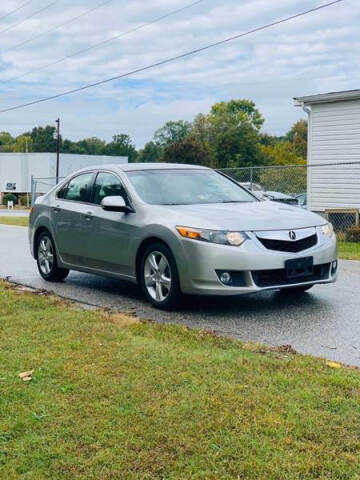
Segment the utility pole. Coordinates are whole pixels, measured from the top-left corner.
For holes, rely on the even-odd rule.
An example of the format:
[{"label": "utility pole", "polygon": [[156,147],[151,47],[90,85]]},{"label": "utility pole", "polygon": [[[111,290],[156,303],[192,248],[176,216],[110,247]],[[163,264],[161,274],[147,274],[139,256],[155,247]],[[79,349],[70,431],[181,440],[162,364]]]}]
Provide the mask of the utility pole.
[{"label": "utility pole", "polygon": [[57,146],[56,165],[56,184],[58,184],[59,180],[59,170],[60,144],[60,119],[59,117],[56,121],[57,127]]}]

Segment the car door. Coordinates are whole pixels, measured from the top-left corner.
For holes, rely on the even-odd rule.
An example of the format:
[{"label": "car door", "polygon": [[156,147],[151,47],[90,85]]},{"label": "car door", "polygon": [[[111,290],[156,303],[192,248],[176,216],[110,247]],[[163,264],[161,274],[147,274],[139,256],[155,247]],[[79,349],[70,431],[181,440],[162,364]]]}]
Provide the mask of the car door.
[{"label": "car door", "polygon": [[88,218],[92,187],[95,175],[95,172],[86,172],[73,177],[58,193],[52,211],[52,221],[54,226],[55,236],[55,240],[58,252],[65,263],[78,266],[86,266],[87,260],[87,239],[91,226]]},{"label": "car door", "polygon": [[88,236],[88,246],[89,266],[103,271],[126,275],[131,275],[133,262],[133,259],[129,257],[130,243],[136,232],[133,213],[113,212],[103,210],[101,206],[102,199],[109,196],[123,196],[127,202],[129,200],[127,194],[119,177],[112,172],[98,172],[93,189],[92,229],[92,233]]}]

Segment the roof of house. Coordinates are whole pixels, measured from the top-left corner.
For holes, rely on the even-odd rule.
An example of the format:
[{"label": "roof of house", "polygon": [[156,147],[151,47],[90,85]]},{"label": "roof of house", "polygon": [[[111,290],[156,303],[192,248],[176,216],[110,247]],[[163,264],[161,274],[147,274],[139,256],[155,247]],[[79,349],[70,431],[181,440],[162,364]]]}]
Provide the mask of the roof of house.
[{"label": "roof of house", "polygon": [[303,105],[301,104],[309,105],[325,103],[332,103],[341,101],[352,100],[360,100],[360,89],[357,90],[353,90],[334,92],[327,93],[307,96],[299,97],[294,97],[295,104],[298,105]]}]

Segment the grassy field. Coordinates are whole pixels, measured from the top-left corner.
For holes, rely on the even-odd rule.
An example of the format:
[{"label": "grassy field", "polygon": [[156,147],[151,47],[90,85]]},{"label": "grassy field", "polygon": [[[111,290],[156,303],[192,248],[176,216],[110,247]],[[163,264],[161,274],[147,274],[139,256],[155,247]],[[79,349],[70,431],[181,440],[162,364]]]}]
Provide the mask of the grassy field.
[{"label": "grassy field", "polygon": [[19,217],[1,216],[1,211],[0,214],[0,224],[10,225],[21,226],[28,226],[29,221],[28,218],[29,217]]},{"label": "grassy field", "polygon": [[360,260],[360,243],[341,241],[338,242],[339,250],[339,257],[343,259],[352,260]]},{"label": "grassy field", "polygon": [[[129,316],[79,310],[69,304],[23,291],[0,282],[0,478],[7,479],[147,479],[253,479],[276,480],[309,479],[354,480],[360,478],[360,371],[346,367],[330,368],[325,361],[281,351],[272,351],[176,326],[142,323]],[[18,374],[34,369],[32,381],[24,382]]]}]

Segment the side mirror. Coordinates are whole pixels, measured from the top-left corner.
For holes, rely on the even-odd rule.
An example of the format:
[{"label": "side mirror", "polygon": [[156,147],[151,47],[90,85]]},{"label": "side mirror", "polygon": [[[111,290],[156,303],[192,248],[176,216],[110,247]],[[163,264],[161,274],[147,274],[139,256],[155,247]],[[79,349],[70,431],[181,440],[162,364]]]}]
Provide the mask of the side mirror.
[{"label": "side mirror", "polygon": [[120,212],[129,213],[133,212],[132,208],[127,205],[124,198],[121,196],[109,196],[104,198],[101,202],[101,206],[105,211]]}]

